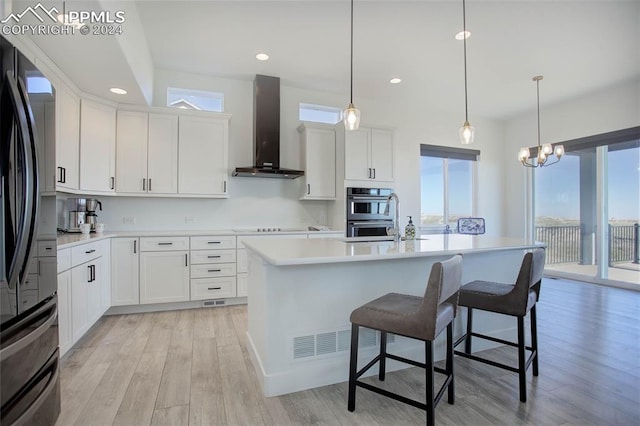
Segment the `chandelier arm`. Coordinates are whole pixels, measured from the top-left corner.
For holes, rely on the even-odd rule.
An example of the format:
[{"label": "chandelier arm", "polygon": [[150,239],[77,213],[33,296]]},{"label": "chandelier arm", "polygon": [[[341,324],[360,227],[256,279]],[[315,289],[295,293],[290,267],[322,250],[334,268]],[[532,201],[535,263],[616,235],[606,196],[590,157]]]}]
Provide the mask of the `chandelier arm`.
[{"label": "chandelier arm", "polygon": [[556,159],[556,160],[550,163],[546,162],[542,165],[545,166],[549,166],[559,162],[560,160],[561,159]]},{"label": "chandelier arm", "polygon": [[537,166],[537,165],[529,163],[529,162],[523,160],[523,161],[520,162],[524,165],[523,166],[532,168],[536,168]]}]

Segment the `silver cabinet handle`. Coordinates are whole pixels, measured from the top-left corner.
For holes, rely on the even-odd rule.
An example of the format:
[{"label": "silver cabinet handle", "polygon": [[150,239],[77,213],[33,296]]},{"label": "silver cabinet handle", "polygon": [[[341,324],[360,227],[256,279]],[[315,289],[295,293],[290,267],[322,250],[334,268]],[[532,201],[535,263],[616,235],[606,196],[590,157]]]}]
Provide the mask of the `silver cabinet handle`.
[{"label": "silver cabinet handle", "polygon": [[143,178],[142,181],[142,190],[145,191],[146,191],[146,178]]},{"label": "silver cabinet handle", "polygon": [[219,290],[222,288],[220,287],[209,287],[208,290]]}]

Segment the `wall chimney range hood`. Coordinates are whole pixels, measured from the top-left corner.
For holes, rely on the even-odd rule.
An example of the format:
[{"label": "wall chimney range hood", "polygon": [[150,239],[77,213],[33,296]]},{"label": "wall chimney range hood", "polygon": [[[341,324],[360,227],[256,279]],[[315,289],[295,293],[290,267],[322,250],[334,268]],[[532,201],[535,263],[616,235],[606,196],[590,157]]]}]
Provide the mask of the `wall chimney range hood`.
[{"label": "wall chimney range hood", "polygon": [[262,75],[256,75],[254,82],[254,103],[253,136],[254,165],[246,167],[237,167],[232,176],[249,177],[259,177],[289,179],[294,179],[304,175],[304,171],[280,168],[280,78]]}]

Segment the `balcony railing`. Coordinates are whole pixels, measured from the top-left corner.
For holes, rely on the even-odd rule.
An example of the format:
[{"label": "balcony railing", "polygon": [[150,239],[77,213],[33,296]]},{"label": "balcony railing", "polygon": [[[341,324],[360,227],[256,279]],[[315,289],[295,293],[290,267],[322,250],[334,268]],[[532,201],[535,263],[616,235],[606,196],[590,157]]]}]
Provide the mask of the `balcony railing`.
[{"label": "balcony railing", "polygon": [[547,244],[546,255],[546,264],[567,263],[579,263],[581,260],[581,249],[580,226],[549,226],[547,227],[536,227],[536,240]]},{"label": "balcony railing", "polygon": [[[535,228],[536,240],[547,243],[546,264],[569,263],[582,263],[581,231],[579,226],[543,226]],[[640,224],[633,225],[609,225],[609,265],[611,266],[615,263],[629,262],[640,263]]]}]

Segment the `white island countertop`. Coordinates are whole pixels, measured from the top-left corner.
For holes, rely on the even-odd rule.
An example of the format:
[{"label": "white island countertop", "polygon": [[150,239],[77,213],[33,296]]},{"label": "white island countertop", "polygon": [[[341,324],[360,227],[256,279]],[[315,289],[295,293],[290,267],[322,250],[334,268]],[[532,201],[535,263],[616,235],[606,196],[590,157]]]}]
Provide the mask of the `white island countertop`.
[{"label": "white island countertop", "polygon": [[290,239],[268,240],[248,239],[244,241],[245,247],[256,254],[270,264],[277,266],[304,265],[330,263],[352,262],[450,255],[470,253],[491,252],[506,250],[521,249],[525,250],[535,247],[545,247],[545,243],[528,241],[523,239],[474,235],[445,234],[447,235],[430,235],[411,241],[394,242],[390,241],[376,241],[364,242],[347,238],[341,239]]}]

